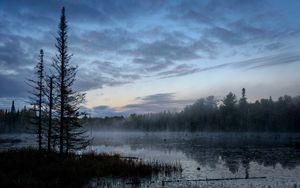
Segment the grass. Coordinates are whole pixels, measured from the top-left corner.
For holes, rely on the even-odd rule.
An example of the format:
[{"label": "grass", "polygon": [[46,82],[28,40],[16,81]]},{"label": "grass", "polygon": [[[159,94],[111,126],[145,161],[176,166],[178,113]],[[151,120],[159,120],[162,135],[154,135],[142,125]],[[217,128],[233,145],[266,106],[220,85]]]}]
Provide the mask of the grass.
[{"label": "grass", "polygon": [[88,183],[92,178],[101,177],[132,178],[137,178],[150,177],[162,173],[171,173],[180,170],[180,167],[175,165],[174,166],[157,163],[145,163],[141,161],[122,159],[119,155],[97,154],[93,153],[81,154],[69,154],[66,158],[62,160],[57,153],[53,153],[49,154],[45,151],[40,152],[34,149],[21,149],[17,150],[0,151],[0,187],[31,187],[29,188],[36,187],[81,187]]}]

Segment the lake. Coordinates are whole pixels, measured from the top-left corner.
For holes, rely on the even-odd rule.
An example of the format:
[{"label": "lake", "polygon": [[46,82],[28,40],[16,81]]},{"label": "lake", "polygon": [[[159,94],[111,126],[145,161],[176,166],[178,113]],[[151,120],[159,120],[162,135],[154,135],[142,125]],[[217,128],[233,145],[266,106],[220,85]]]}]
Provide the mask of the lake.
[{"label": "lake", "polygon": [[[234,133],[196,133],[174,132],[119,132],[95,131],[90,135],[94,137],[92,144],[87,150],[102,153],[118,153],[125,157],[136,157],[146,162],[157,162],[171,164],[180,164],[182,168],[182,172],[171,175],[166,175],[162,174],[157,177],[141,180],[139,187],[243,187],[292,187],[290,188],[300,187],[300,134],[294,134]],[[132,187],[129,180],[123,180],[107,178],[93,179],[87,187]],[[1,145],[2,148],[25,146],[32,143],[32,138],[25,134],[21,136],[22,142],[11,144]],[[218,181],[193,181],[196,180],[204,180],[206,179],[226,179]],[[18,135],[7,135],[1,137],[20,138]],[[242,178],[228,180],[227,178]],[[261,179],[250,179],[256,177]]]}]

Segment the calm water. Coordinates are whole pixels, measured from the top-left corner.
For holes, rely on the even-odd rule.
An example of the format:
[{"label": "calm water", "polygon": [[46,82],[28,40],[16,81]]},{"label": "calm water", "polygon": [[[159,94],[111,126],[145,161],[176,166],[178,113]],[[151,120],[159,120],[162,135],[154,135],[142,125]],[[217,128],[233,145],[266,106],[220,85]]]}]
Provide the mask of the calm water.
[{"label": "calm water", "polygon": [[[175,174],[171,176],[161,175],[150,180],[149,179],[141,180],[140,187],[242,187],[292,187],[290,188],[300,187],[300,134],[262,134],[228,133],[223,134],[213,133],[160,133],[128,132],[93,132],[93,144],[86,150],[92,150],[101,153],[117,153],[127,157],[137,157],[147,162],[157,161],[170,164],[180,163],[183,170],[182,173]],[[127,183],[131,180],[121,180],[106,178],[95,179],[86,187],[133,187]],[[247,177],[267,177],[264,179],[250,179],[223,181],[197,182],[185,180],[191,180],[217,178],[245,178]],[[22,141],[13,147],[24,146],[33,142],[27,135],[22,135]],[[173,180],[177,182],[161,183],[166,180]],[[8,144],[4,145],[2,143],[1,148],[13,146]],[[11,135],[7,137],[20,137]]]},{"label": "calm water", "polygon": [[[146,182],[140,186],[144,187],[236,187],[300,187],[300,135],[294,134],[262,134],[228,133],[224,134],[212,133],[154,133],[132,132],[95,132],[93,144],[89,149],[99,152],[116,153],[130,157],[139,157],[146,161],[158,161],[172,164],[180,162],[183,170],[182,173],[169,177],[161,175],[160,177],[154,178],[152,182]],[[186,180],[192,180],[210,178],[233,178],[235,177],[248,178],[255,177],[266,177],[266,179],[253,179],[222,181],[203,182],[185,181]],[[120,180],[110,184],[113,187],[124,187],[124,183]],[[180,180],[180,182],[173,182],[162,184],[163,180]],[[103,179],[97,181],[101,183],[108,181]],[[125,187],[131,187],[131,185],[125,185]]]}]

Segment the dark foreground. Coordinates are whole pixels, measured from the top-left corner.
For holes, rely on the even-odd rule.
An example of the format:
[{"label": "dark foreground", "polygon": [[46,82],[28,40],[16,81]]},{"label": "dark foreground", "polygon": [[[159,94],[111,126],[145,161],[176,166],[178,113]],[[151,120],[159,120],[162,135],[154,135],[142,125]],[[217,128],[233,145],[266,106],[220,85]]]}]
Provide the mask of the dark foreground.
[{"label": "dark foreground", "polygon": [[125,159],[117,155],[98,154],[92,153],[77,155],[79,154],[69,154],[65,159],[61,159],[57,153],[52,153],[49,155],[46,151],[42,152],[32,149],[21,149],[17,150],[0,151],[0,187],[77,187],[81,187],[87,184],[92,178],[99,177],[112,177],[137,180],[144,177],[150,177],[159,173],[170,173],[173,171],[179,170],[179,167],[168,165],[145,163],[132,159]]}]

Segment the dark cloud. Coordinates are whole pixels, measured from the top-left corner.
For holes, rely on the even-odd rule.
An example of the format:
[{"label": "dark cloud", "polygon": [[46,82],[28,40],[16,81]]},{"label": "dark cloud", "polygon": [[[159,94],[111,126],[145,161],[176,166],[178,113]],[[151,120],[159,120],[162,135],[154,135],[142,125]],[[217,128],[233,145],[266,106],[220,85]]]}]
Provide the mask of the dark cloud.
[{"label": "dark cloud", "polygon": [[81,107],[81,110],[87,113],[93,117],[104,117],[109,116],[107,117],[114,116],[119,116],[124,115],[123,113],[119,112],[114,108],[108,106],[103,105],[97,106],[90,109],[91,108]]},{"label": "dark cloud", "polygon": [[198,54],[198,50],[211,54],[208,56],[212,57],[216,47],[213,42],[211,42],[205,39],[193,40],[189,38],[180,32],[174,32],[168,33],[162,32],[161,39],[146,43],[144,42],[137,43],[137,47],[132,49],[123,51],[122,50],[123,54],[129,55],[134,57],[132,62],[139,65],[148,72],[155,72],[163,70],[175,64],[175,62],[185,61],[189,61],[202,58],[202,56]]},{"label": "dark cloud", "polygon": [[174,64],[171,60],[165,59],[161,59],[153,57],[144,57],[142,58],[134,58],[132,62],[136,64],[140,65],[141,72],[142,71],[147,73],[150,72],[155,72],[163,70],[168,67]]},{"label": "dark cloud", "polygon": [[81,91],[86,91],[94,89],[99,89],[104,87],[105,86],[117,86],[126,84],[130,83],[130,81],[118,80],[117,79],[103,76],[101,73],[97,72],[90,72],[92,71],[85,72],[81,71],[78,75],[79,78],[75,84],[75,86],[76,90]]},{"label": "dark cloud", "polygon": [[17,36],[13,36],[2,34],[0,32],[0,37],[2,45],[0,45],[0,66],[2,67],[2,71],[8,70],[12,69],[16,71],[22,67],[32,65],[31,53],[27,53],[33,48],[29,47],[29,50],[21,46],[25,46],[27,44],[28,40],[32,40],[33,39],[19,37]]},{"label": "dark cloud", "polygon": [[180,1],[174,6],[170,8],[170,11],[167,17],[168,18],[177,22],[181,22],[185,24],[187,23],[192,23],[203,24],[208,26],[212,26],[217,24],[221,22],[228,21],[234,14],[236,17],[256,14],[265,11],[265,8],[268,7],[268,3],[265,1],[253,0],[255,1],[244,1],[234,0],[224,1],[220,0],[200,1],[192,0],[190,1]]},{"label": "dark cloud", "polygon": [[163,38],[165,39],[155,41],[151,43],[143,43],[139,45],[135,49],[126,51],[129,54],[133,55],[137,57],[148,58],[152,57],[153,58],[161,59],[176,60],[186,60],[197,59],[201,57],[194,51],[187,47],[190,45],[185,43],[185,42],[173,37],[170,38]]},{"label": "dark cloud", "polygon": [[5,97],[24,97],[28,96],[28,92],[29,90],[25,82],[27,80],[17,75],[1,75],[0,73],[0,78],[1,82],[0,87],[0,98]]},{"label": "dark cloud", "polygon": [[[216,39],[221,42],[232,46],[237,45],[242,45],[252,43],[256,43],[267,42],[275,40],[277,40],[288,37],[291,37],[292,35],[289,30],[275,29],[266,28],[254,26],[242,20],[232,23],[229,24],[225,27],[217,27],[219,26],[212,27],[206,30],[204,35],[208,37],[212,40]],[[292,34],[295,35],[296,33]]]},{"label": "dark cloud", "polygon": [[100,9],[105,13],[111,16],[112,18],[117,19],[124,20],[132,18],[136,18],[136,16],[151,15],[155,14],[157,12],[167,6],[167,1],[156,0],[148,1],[131,0],[129,1],[107,1],[103,0],[105,1],[93,1],[91,4],[98,7],[102,7]]},{"label": "dark cloud", "polygon": [[[95,22],[93,23],[100,22],[109,21],[109,18],[100,10],[92,4],[81,3],[76,1],[67,0],[63,1],[48,1],[46,4],[44,1],[32,0],[25,0],[15,1],[4,1],[0,4],[4,10],[6,10],[5,14],[11,14],[14,19],[19,18],[19,20],[24,19],[26,22],[34,24],[44,21],[44,25],[48,21],[53,24],[54,24],[53,20],[57,20],[57,16],[60,12],[60,10],[64,5],[67,9],[67,16],[74,22]],[[37,18],[37,23],[33,18]]]},{"label": "dark cloud", "polygon": [[108,52],[118,52],[118,51],[126,49],[130,47],[130,45],[134,45],[137,41],[137,39],[135,39],[134,35],[126,30],[121,28],[116,28],[112,29],[106,29],[98,31],[88,31],[78,35],[74,36],[70,39],[75,43],[73,45],[78,51],[83,53],[84,54],[88,53],[91,54],[98,54]]},{"label": "dark cloud", "polygon": [[154,103],[170,103],[174,97],[175,94],[173,93],[160,93],[158,94],[150,95],[142,97],[137,97],[136,100],[142,100],[144,104],[145,103],[151,104]]},{"label": "dark cloud", "polygon": [[285,45],[283,43],[279,42],[275,42],[264,46],[264,48],[271,51],[279,49],[283,47]]},{"label": "dark cloud", "polygon": [[96,60],[91,63],[90,67],[86,68],[81,68],[79,72],[78,73],[78,78],[79,78],[75,84],[76,88],[81,91],[86,91],[92,89],[102,88],[104,86],[117,86],[126,84],[131,83],[139,79],[141,79],[141,77],[138,73],[137,74],[135,69],[129,66],[117,66],[115,63],[106,61],[98,61]]}]

